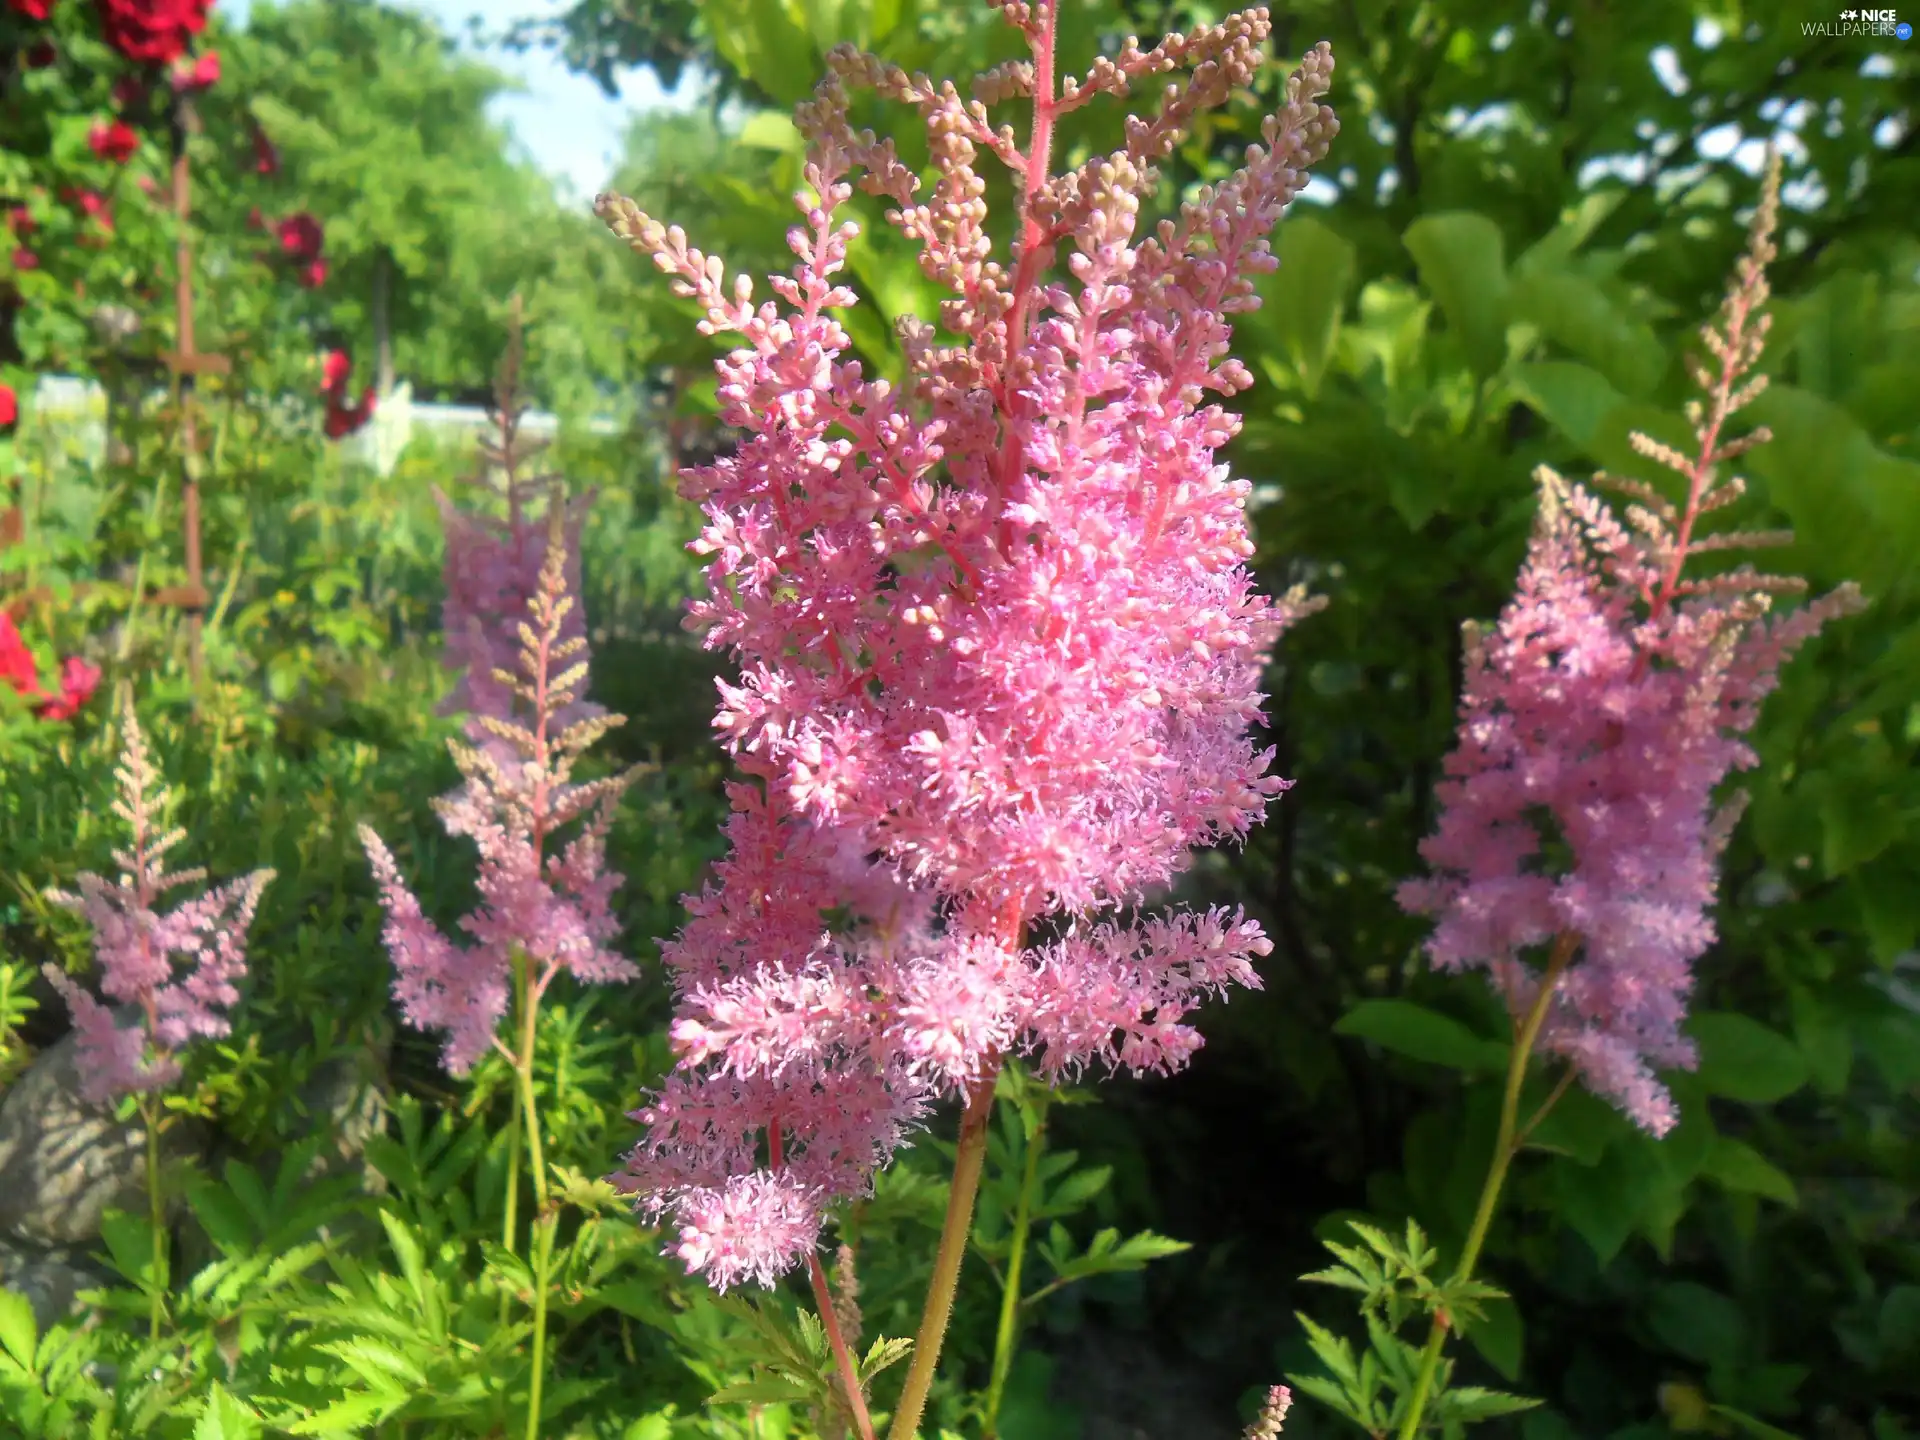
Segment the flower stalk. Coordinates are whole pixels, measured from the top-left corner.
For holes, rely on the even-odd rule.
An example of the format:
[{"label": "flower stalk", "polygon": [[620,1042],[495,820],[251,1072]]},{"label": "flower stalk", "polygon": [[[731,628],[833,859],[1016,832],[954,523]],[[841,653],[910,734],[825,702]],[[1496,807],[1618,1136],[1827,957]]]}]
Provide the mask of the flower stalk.
[{"label": "flower stalk", "polygon": [[[1449,1287],[1459,1287],[1471,1279],[1495,1212],[1511,1162],[1527,1138],[1565,1091],[1565,1085],[1557,1085],[1537,1112],[1522,1127],[1518,1120],[1520,1102],[1531,1056],[1562,976],[1579,946],[1579,935],[1567,931],[1556,938],[1533,1002],[1523,1018],[1517,1018],[1493,1152],[1471,1225]],[[1417,1437],[1452,1321],[1444,1308],[1436,1310],[1397,1440],[1412,1440]]]},{"label": "flower stalk", "polygon": [[963,1111],[949,1198],[908,1374],[889,1429],[889,1440],[914,1440],[936,1370],[949,1321],[970,1233],[975,1201],[983,1168],[994,1100],[997,1070],[972,1086]]}]

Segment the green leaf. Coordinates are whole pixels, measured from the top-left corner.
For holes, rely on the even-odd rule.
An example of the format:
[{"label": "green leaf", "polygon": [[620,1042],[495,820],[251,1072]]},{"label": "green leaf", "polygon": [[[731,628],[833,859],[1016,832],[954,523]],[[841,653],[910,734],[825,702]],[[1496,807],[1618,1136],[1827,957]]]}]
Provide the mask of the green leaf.
[{"label": "green leaf", "polygon": [[1749,1104],[1771,1104],[1792,1094],[1806,1084],[1810,1075],[1805,1058],[1791,1040],[1750,1017],[1732,1012],[1705,1012],[1694,1015],[1687,1027],[1699,1046],[1700,1056],[1697,1078],[1709,1093]]},{"label": "green leaf", "polygon": [[1483,378],[1498,371],[1506,359],[1506,329],[1508,321],[1508,290],[1503,237],[1494,222],[1479,213],[1461,211],[1427,214],[1408,227],[1402,239],[1418,265],[1421,283],[1434,298],[1462,345],[1470,367]]},{"label": "green leaf", "polygon": [[1511,371],[1510,382],[1532,408],[1584,450],[1592,445],[1611,413],[1625,400],[1622,394],[1604,375],[1584,364],[1562,359],[1519,364]]},{"label": "green leaf", "polygon": [[1457,1020],[1407,1000],[1377,999],[1360,1001],[1334,1024],[1335,1033],[1369,1040],[1391,1051],[1422,1061],[1469,1073],[1498,1072],[1507,1064],[1507,1046],[1478,1036]]},{"label": "green leaf", "polygon": [[1519,1378],[1524,1352],[1524,1336],[1523,1323],[1518,1309],[1509,1298],[1483,1301],[1481,1317],[1466,1330],[1467,1337],[1483,1358],[1507,1381],[1516,1382]]},{"label": "green leaf", "polygon": [[1716,1404],[1710,1407],[1711,1413],[1729,1422],[1735,1429],[1757,1440],[1800,1440],[1796,1436],[1744,1412],[1726,1405]]},{"label": "green leaf", "polygon": [[235,1397],[216,1381],[212,1385],[206,1404],[194,1429],[192,1440],[256,1440],[261,1433],[260,1418],[253,1409]]},{"label": "green leaf", "polygon": [[1551,340],[1596,368],[1612,384],[1630,396],[1645,397],[1658,385],[1667,365],[1666,349],[1648,326],[1625,314],[1599,285],[1581,275],[1561,272],[1529,275],[1514,285],[1510,301],[1514,318],[1529,321]]},{"label": "green leaf", "polygon": [[1701,1173],[1731,1192],[1752,1194],[1774,1200],[1789,1207],[1797,1207],[1797,1194],[1791,1179],[1745,1142],[1726,1135],[1718,1135],[1715,1139]]},{"label": "green leaf", "polygon": [[788,1380],[772,1377],[763,1377],[726,1386],[711,1394],[708,1404],[744,1404],[755,1405],[789,1403],[797,1404],[810,1402],[814,1397],[813,1389]]},{"label": "green leaf", "polygon": [[1280,266],[1260,283],[1267,330],[1286,352],[1309,399],[1317,395],[1330,357],[1334,353],[1356,267],[1356,248],[1344,236],[1313,217],[1294,212],[1280,225],[1275,249]]},{"label": "green leaf", "polygon": [[1697,1283],[1682,1281],[1664,1284],[1655,1292],[1648,1313],[1648,1323],[1655,1336],[1674,1353],[1715,1368],[1736,1361],[1745,1332],[1745,1321],[1740,1308],[1731,1298]]},{"label": "green leaf", "polygon": [[33,1372],[37,1342],[37,1330],[35,1318],[30,1304],[25,1296],[9,1289],[0,1289],[0,1346],[26,1371]]}]

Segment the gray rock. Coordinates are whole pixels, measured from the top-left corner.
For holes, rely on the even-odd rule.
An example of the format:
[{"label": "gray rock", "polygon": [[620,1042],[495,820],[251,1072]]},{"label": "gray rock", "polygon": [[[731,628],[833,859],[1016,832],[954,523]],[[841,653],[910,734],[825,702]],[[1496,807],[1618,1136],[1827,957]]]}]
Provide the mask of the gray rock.
[{"label": "gray rock", "polygon": [[[360,1167],[367,1140],[374,1134],[384,1133],[389,1115],[385,1084],[386,1059],[383,1047],[360,1047],[331,1057],[315,1068],[299,1092],[299,1103],[308,1116],[307,1133],[323,1135],[325,1139],[308,1177],[318,1179],[341,1174]],[[384,1188],[382,1176],[368,1168],[364,1175],[369,1191]]]},{"label": "gray rock", "polygon": [[[0,1234],[49,1246],[87,1244],[99,1238],[101,1217],[110,1207],[142,1214],[147,1208],[145,1132],[137,1117],[122,1125],[109,1110],[86,1101],[81,1094],[77,1039],[71,1034],[41,1053],[0,1098]],[[205,1131],[194,1123],[177,1117],[162,1136],[163,1166],[202,1153]]]},{"label": "gray rock", "polygon": [[84,1308],[77,1297],[82,1291],[104,1288],[112,1283],[112,1277],[72,1247],[42,1247],[23,1241],[0,1239],[0,1287],[26,1296],[42,1334],[51,1325],[76,1315]]}]

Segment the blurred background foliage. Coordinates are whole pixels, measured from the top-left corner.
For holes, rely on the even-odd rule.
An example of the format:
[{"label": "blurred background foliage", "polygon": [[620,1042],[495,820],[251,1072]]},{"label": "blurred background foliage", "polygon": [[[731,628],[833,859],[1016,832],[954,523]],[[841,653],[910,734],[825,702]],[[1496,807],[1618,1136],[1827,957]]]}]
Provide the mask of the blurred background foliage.
[{"label": "blurred background foliage", "polygon": [[[1420,1223],[1446,1256],[1463,1236],[1492,1139],[1504,1020],[1480,979],[1431,975],[1392,889],[1415,869],[1453,719],[1461,621],[1494,616],[1510,588],[1534,508],[1533,467],[1643,474],[1627,431],[1684,439],[1685,356],[1741,244],[1765,139],[1783,148],[1789,184],[1762,419],[1776,438],[1751,458],[1752,507],[1801,537],[1777,568],[1864,586],[1874,604],[1793,663],[1758,732],[1754,802],[1727,858],[1719,941],[1699,968],[1700,1072],[1673,1080],[1684,1123],[1657,1145],[1576,1091],[1535,1138],[1482,1269],[1513,1295],[1468,1335],[1463,1369],[1546,1402],[1492,1428],[1534,1440],[1703,1433],[1889,1440],[1920,1434],[1920,246],[1912,42],[1803,33],[1798,10],[1691,0],[1314,0],[1275,9],[1277,55],[1332,40],[1342,131],[1325,173],[1281,228],[1279,269],[1235,345],[1258,377],[1231,460],[1255,485],[1259,570],[1269,591],[1304,580],[1333,603],[1288,635],[1267,688],[1280,771],[1300,780],[1243,849],[1198,855],[1184,897],[1247,906],[1276,940],[1261,993],[1212,1011],[1193,1071],[1163,1083],[1115,1082],[1047,1120],[1053,1137],[1106,1177],[1077,1201],[1087,1220],[1189,1241],[1187,1252],[1052,1291],[1037,1305],[999,1426],[1002,1437],[1231,1436],[1257,1386],[1314,1368],[1295,1311],[1351,1328],[1338,1298],[1297,1283],[1350,1218]],[[209,335],[246,362],[204,388],[218,423],[208,486],[209,681],[195,708],[176,622],[133,602],[138,582],[179,573],[165,423],[123,404],[100,462],[29,412],[18,435],[25,534],[0,560],[0,592],[58,653],[86,652],[139,696],[179,790],[194,861],[223,874],[274,864],[239,1030],[193,1077],[236,1154],[266,1158],[298,1132],[301,1083],[329,1055],[372,1046],[422,1126],[502,1128],[504,1090],[449,1091],[427,1041],[391,1028],[372,892],[352,831],[362,819],[394,838],[432,914],[464,908],[471,857],[439,837],[427,801],[451,785],[437,656],[439,529],[430,493],[467,467],[459,448],[419,439],[385,479],[327,448],[301,401],[328,344],[446,399],[484,395],[510,293],[526,297],[531,397],[562,414],[554,465],[598,496],[585,540],[596,699],[630,715],[607,760],[655,759],[612,839],[631,951],[648,962],[718,845],[722,765],[706,729],[719,664],[678,629],[697,514],[672,494],[671,471],[723,445],[695,313],[510,152],[484,108],[504,83],[416,15],[359,0],[298,0],[217,32],[227,76],[206,102],[208,172],[246,167],[249,121],[274,136],[283,208],[325,216],[334,279],[318,293],[263,300],[242,261],[258,240],[215,179],[205,209]],[[614,186],[750,273],[783,265],[800,149],[786,114],[842,39],[931,74],[965,76],[1014,54],[1013,36],[987,8],[941,0],[585,0],[515,31],[613,89],[626,66],[698,77],[708,103],[636,116]],[[16,974],[84,950],[37,893],[107,859],[104,802],[116,740],[102,704],[70,728],[36,723],[0,689],[0,956]],[[581,1391],[578,1434],[767,1434],[685,1417],[742,1362],[738,1329],[652,1258],[650,1241],[559,1348]],[[664,1066],[662,985],[649,981],[555,1017],[563,1163],[603,1174],[632,1136],[620,1117]],[[869,206],[850,268],[864,302],[847,323],[869,362],[898,374],[887,315],[936,313],[911,251]],[[1072,0],[1063,19],[1069,69],[1121,39],[1217,18],[1225,6]],[[1156,198],[1164,208],[1235,166],[1286,67],[1181,147]],[[30,310],[15,317],[13,377],[56,366],[112,380],[137,364]],[[944,1413],[960,1425],[984,1373],[998,1301],[983,1264],[963,1290]],[[923,1146],[852,1228],[913,1239],[938,1211],[941,1160]],[[869,1315],[905,1314],[916,1276],[867,1241]],[[991,1262],[1021,1151],[1012,1129],[987,1184],[980,1257]],[[1068,163],[1115,134],[1111,106],[1088,106],[1056,142]],[[919,164],[926,148],[900,114],[856,110]],[[1289,1436],[1353,1433],[1302,1403]],[[58,1034],[57,1005],[21,1021],[29,1048]]]}]

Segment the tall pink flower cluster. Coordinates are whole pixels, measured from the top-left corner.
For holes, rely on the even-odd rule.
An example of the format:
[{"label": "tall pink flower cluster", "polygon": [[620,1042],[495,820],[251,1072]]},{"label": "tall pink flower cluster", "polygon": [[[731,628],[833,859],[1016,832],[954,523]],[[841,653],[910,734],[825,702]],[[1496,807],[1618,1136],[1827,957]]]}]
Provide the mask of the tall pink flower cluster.
[{"label": "tall pink flower cluster", "polygon": [[[649,1127],[623,1183],[679,1225],[678,1254],[718,1286],[770,1278],[812,1250],[825,1206],[862,1190],[939,1094],[987,1095],[1004,1054],[1025,1049],[1056,1074],[1096,1062],[1158,1072],[1178,1068],[1200,1043],[1188,1017],[1205,995],[1259,982],[1248,958],[1269,948],[1254,922],[1218,911],[1137,924],[1093,914],[1168,882],[1196,846],[1245,833],[1286,786],[1248,735],[1270,646],[1307,603],[1256,594],[1243,507],[1249,488],[1214,459],[1238,421],[1217,402],[1252,383],[1228,351],[1232,315],[1258,306],[1251,276],[1274,267],[1266,237],[1335,134],[1327,47],[1309,53],[1240,170],[1143,236],[1138,213],[1162,161],[1194,120],[1252,81],[1271,21],[1257,8],[1143,51],[1134,40],[1079,79],[1056,77],[1053,6],[999,3],[1032,53],[976,80],[975,99],[842,46],[798,123],[811,141],[791,274],[772,278],[773,302],[622,197],[601,196],[597,212],[704,309],[703,329],[741,342],[719,366],[721,418],[743,434],[735,453],[682,482],[704,509],[709,592],[688,619],[741,661],[740,683],[724,684],[715,726],[749,780],[731,786],[730,852],[665,955],[678,987],[677,1068],[640,1116]],[[897,322],[911,375],[904,390],[866,376],[835,313],[857,299],[836,277],[858,226],[841,218],[857,175],[946,290],[940,329],[909,316]],[[1114,149],[1060,175],[1049,169],[1055,122],[1095,98],[1178,69],[1190,72]],[[919,110],[932,148],[930,194],[885,141],[849,126],[850,85]],[[976,158],[985,150],[1012,171],[1021,211],[1010,262],[995,261]],[[1016,100],[1032,108],[1025,146],[988,109]]]},{"label": "tall pink flower cluster", "polygon": [[[1770,438],[1763,427],[1739,439],[1722,438],[1729,419],[1764,389],[1766,376],[1752,375],[1768,331],[1766,274],[1777,211],[1777,161],[1718,321],[1702,331],[1710,362],[1694,367],[1705,400],[1688,404],[1698,448],[1690,457],[1638,433],[1633,446],[1685,480],[1681,507],[1646,483],[1599,477],[1631,498],[1624,525],[1599,498],[1542,468],[1539,522],[1513,597],[1490,636],[1469,629],[1458,737],[1439,788],[1439,828],[1420,848],[1434,873],[1402,886],[1402,905],[1438,919],[1427,952],[1439,968],[1486,967],[1517,1016],[1532,1007],[1542,980],[1557,985],[1537,1044],[1569,1061],[1586,1084],[1656,1136],[1678,1119],[1654,1066],[1691,1068],[1696,1052],[1681,1032],[1695,959],[1713,942],[1718,856],[1739,814],[1739,799],[1716,807],[1713,792],[1730,772],[1756,763],[1744,739],[1785,658],[1830,620],[1860,605],[1851,585],[1780,618],[1768,616],[1772,594],[1803,589],[1801,582],[1741,568],[1700,578],[1683,575],[1690,557],[1791,541],[1783,533],[1700,532],[1701,521],[1744,493],[1739,477],[1720,478],[1720,467]],[[1553,959],[1538,973],[1519,958],[1526,947],[1553,944]]]},{"label": "tall pink flower cluster", "polygon": [[[632,979],[637,968],[607,947],[619,928],[609,903],[621,877],[606,868],[604,842],[618,798],[639,770],[581,783],[570,778],[580,755],[623,718],[600,713],[560,726],[555,717],[578,703],[577,689],[585,683],[584,639],[565,637],[574,602],[566,587],[564,550],[557,534],[551,534],[547,558],[519,634],[518,677],[501,671],[511,709],[476,715],[472,730],[499,743],[500,748],[451,744],[465,782],[435,804],[447,833],[471,838],[479,849],[479,905],[459,923],[473,944],[457,946],[426,918],[382,841],[364,824],[359,831],[382,891],[386,920],[382,936],[396,968],[394,990],[408,1022],[419,1029],[446,1031],[443,1061],[450,1072],[462,1075],[495,1040],[498,1022],[507,1011],[516,953],[527,963],[535,1001],[562,969],[588,983]],[[583,815],[588,820],[557,853],[547,853],[558,832]]]},{"label": "tall pink flower cluster", "polygon": [[135,1008],[138,1018],[133,1026],[119,1026],[112,1012],[51,964],[42,972],[67,1003],[79,1035],[83,1095],[96,1102],[164,1089],[181,1074],[177,1053],[198,1037],[224,1037],[231,1027],[224,1011],[238,1001],[236,982],[245,972],[245,934],[273,870],[263,869],[190,899],[163,916],[153,907],[168,890],[205,880],[204,870],[166,871],[163,858],[185,835],[178,829],[160,833],[156,825],[168,800],[130,705],[114,810],[132,829],[132,849],[114,854],[124,874],[115,882],[87,872],[77,877],[78,893],[50,890],[49,899],[84,916],[92,928],[101,989],[107,1000]]},{"label": "tall pink flower cluster", "polygon": [[[568,596],[581,593],[580,540],[593,492],[568,500],[562,495],[556,475],[523,473],[526,463],[544,444],[522,437],[519,376],[522,354],[516,309],[515,329],[497,375],[492,435],[480,440],[482,471],[476,482],[492,488],[505,506],[501,519],[460,508],[445,493],[434,492],[442,514],[444,541],[443,663],[460,677],[442,706],[442,713],[508,718],[514,705],[515,666],[528,607],[536,602],[556,520],[564,553],[564,585]],[[587,643],[584,613],[569,601],[559,639],[585,658]],[[577,700],[554,716],[554,734],[574,722],[605,713],[589,702]],[[538,497],[545,497],[545,514],[533,509]]]}]

